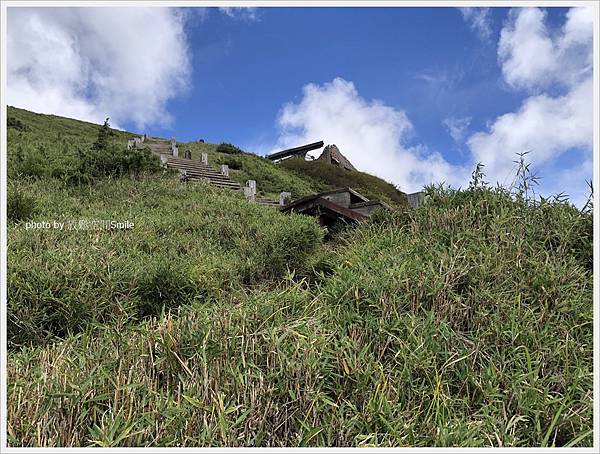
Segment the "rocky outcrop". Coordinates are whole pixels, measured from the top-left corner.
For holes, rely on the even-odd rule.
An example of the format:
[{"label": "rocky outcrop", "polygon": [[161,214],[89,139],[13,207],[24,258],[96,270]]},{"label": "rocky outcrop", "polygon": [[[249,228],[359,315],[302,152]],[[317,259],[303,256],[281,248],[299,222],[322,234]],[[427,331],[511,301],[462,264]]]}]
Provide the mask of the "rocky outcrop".
[{"label": "rocky outcrop", "polygon": [[335,144],[331,144],[326,146],[324,150],[318,159],[323,160],[331,164],[345,169],[351,171],[358,171],[350,162],[345,156],[343,156],[339,149]]}]

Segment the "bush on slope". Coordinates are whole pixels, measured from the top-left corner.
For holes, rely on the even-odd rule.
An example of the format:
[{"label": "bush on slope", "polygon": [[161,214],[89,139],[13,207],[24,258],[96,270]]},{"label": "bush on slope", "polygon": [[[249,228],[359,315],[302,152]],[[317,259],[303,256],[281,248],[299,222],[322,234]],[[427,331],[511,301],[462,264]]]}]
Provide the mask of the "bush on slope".
[{"label": "bush on slope", "polygon": [[[550,202],[534,205],[512,200],[506,193],[484,189],[472,191],[432,191],[430,202],[417,210],[378,215],[373,221],[345,234],[344,245],[330,256],[333,274],[321,274],[311,287],[288,279],[275,289],[240,289],[220,296],[217,304],[191,304],[176,314],[165,314],[121,333],[108,328],[71,337],[54,347],[14,353],[9,366],[9,441],[11,445],[198,446],[590,446],[592,442],[592,327],[591,216],[563,203]],[[38,435],[29,421],[39,422],[44,430]]]}]

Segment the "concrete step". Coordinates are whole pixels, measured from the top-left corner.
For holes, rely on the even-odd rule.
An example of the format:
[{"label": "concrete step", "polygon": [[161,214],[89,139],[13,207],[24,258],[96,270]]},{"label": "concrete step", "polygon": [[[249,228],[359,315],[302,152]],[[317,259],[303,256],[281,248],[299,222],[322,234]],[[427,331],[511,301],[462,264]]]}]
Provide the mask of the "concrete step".
[{"label": "concrete step", "polygon": [[170,140],[165,140],[154,138],[150,138],[150,137],[145,139],[145,143],[158,144],[170,144]]},{"label": "concrete step", "polygon": [[279,202],[265,197],[255,197],[255,202],[261,205],[279,207]]},{"label": "concrete step", "polygon": [[238,190],[242,189],[238,182],[232,182],[212,181],[212,180],[199,177],[195,177],[193,176],[188,178],[191,181],[200,181],[204,180],[208,181],[211,185],[213,185],[217,187],[231,189]]},{"label": "concrete step", "polygon": [[210,179],[216,181],[231,182],[235,182],[236,184],[240,184],[238,182],[227,177],[221,175],[207,174],[202,172],[188,171],[186,169],[185,173],[188,177],[192,177],[205,178]]},{"label": "concrete step", "polygon": [[221,179],[225,180],[230,181],[230,178],[223,175],[219,173],[213,172],[208,172],[200,170],[195,169],[177,168],[169,166],[168,167],[175,170],[184,171],[189,175],[195,175],[212,178],[217,179]]},{"label": "concrete step", "polygon": [[230,189],[239,191],[241,187],[238,185],[230,185],[219,183],[217,183],[211,182],[211,184],[217,187],[222,188]]},{"label": "concrete step", "polygon": [[209,167],[212,169],[212,165],[201,163],[203,162],[198,159],[188,159],[171,156],[169,158],[169,162],[172,162],[173,164],[180,165],[197,165],[205,167]]},{"label": "concrete step", "polygon": [[217,170],[210,166],[201,163],[196,161],[186,161],[188,162],[175,161],[170,157],[167,158],[167,164],[173,167],[180,168],[190,168],[199,169],[221,173]]},{"label": "concrete step", "polygon": [[[179,157],[175,157],[171,155],[171,146],[170,142],[146,140],[145,145],[155,154],[159,156],[164,155],[167,157],[167,167],[175,170],[186,171],[187,178],[191,181],[199,181],[204,180],[217,187],[225,189],[237,190],[241,190],[241,184],[221,174],[220,172],[209,165],[204,164],[199,160],[192,160]],[[257,203],[267,204],[267,200],[262,200]]]},{"label": "concrete step", "polygon": [[215,184],[221,184],[231,186],[241,187],[241,185],[237,182],[231,181],[229,180],[215,179],[199,175],[189,175],[188,173],[187,177],[190,179],[197,179],[199,180],[203,179]]},{"label": "concrete step", "polygon": [[168,158],[167,160],[167,164],[172,167],[177,168],[194,169],[218,173],[220,174],[220,169],[216,169],[210,166],[204,165],[200,163],[190,162],[187,163],[175,162]]},{"label": "concrete step", "polygon": [[168,168],[182,172],[185,172],[190,175],[194,174],[195,175],[199,175],[214,178],[225,179],[229,180],[230,178],[223,175],[219,173],[203,171],[203,170],[184,168],[177,168],[169,166],[168,167]]}]

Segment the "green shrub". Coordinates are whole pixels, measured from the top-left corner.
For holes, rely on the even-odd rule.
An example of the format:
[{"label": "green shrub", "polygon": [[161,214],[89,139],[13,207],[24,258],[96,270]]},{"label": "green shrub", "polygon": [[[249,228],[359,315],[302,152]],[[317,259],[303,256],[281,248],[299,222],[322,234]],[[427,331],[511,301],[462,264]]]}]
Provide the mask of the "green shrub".
[{"label": "green shrub", "polygon": [[26,221],[32,218],[35,214],[37,210],[36,206],[36,202],[34,198],[26,194],[19,192],[15,189],[10,187],[7,194],[7,217],[9,221],[13,222]]},{"label": "green shrub", "polygon": [[230,170],[241,170],[243,167],[243,162],[241,159],[233,157],[226,157],[220,160],[220,164],[224,164],[228,166]]},{"label": "green shrub", "polygon": [[170,309],[190,302],[195,295],[200,296],[198,290],[194,285],[192,277],[187,269],[183,266],[170,260],[149,263],[147,268],[145,268],[140,281],[135,284],[136,292],[140,299],[138,306],[138,312],[140,317],[144,317],[160,315],[161,311]]},{"label": "green shrub", "polygon": [[[126,150],[126,133],[111,129],[107,120],[103,126],[92,125],[72,120],[58,118],[50,122],[53,127],[47,128],[44,120],[51,117],[32,113],[9,107],[12,124],[17,125],[24,122],[19,117],[28,118],[28,123],[32,125],[16,136],[14,130],[10,130],[8,145],[8,175],[11,180],[26,177],[43,178],[48,177],[60,179],[76,185],[92,183],[102,178],[126,175],[136,178],[141,174],[158,172],[161,168],[159,160],[147,150]],[[79,134],[78,127],[81,123],[85,125]],[[91,139],[95,134],[96,138],[92,144]]]},{"label": "green shrub", "polygon": [[98,135],[96,141],[93,143],[92,148],[94,150],[103,150],[107,149],[110,143],[115,135],[110,128],[109,119],[107,117],[104,123],[98,130]]},{"label": "green shrub", "polygon": [[[436,398],[436,386],[446,390],[429,428],[439,427],[438,417],[445,421],[444,426],[457,424],[454,435],[446,434],[436,440],[418,441],[429,429],[413,427],[416,444],[455,444],[466,436],[471,446],[486,442],[468,428],[468,421],[478,420],[478,433],[492,433],[508,405],[512,414],[525,417],[517,427],[500,435],[502,444],[538,446],[553,442],[561,446],[588,438],[591,418],[591,369],[592,271],[588,263],[591,250],[591,216],[565,204],[515,200],[507,191],[486,189],[464,191],[430,190],[430,200],[417,210],[383,214],[346,235],[347,246],[339,256],[331,278],[321,282],[321,304],[329,304],[330,324],[343,332],[357,330],[369,341],[367,351],[379,358],[391,383],[412,383],[407,389],[391,391],[383,400],[393,400],[400,391],[402,405],[387,407],[385,421],[402,421],[422,415],[417,406]],[[346,383],[343,387],[357,399],[363,388]],[[401,408],[411,402],[419,402],[412,412],[403,415]],[[561,405],[548,395],[549,390],[561,399]],[[430,385],[427,378],[436,377],[437,385]],[[523,379],[529,372],[531,379]]]},{"label": "green shrub", "polygon": [[143,173],[154,173],[162,170],[159,159],[146,149],[141,150],[135,149],[128,150],[123,147],[113,144],[104,149],[79,150],[76,168],[67,176],[67,181],[71,184],[88,184],[105,177],[117,177],[128,175],[132,177],[136,177]]},{"label": "green shrub", "polygon": [[222,143],[216,148],[216,152],[220,153],[231,154],[239,154],[243,152],[241,149],[229,143]]},{"label": "green shrub", "polygon": [[9,115],[7,118],[7,128],[11,128],[16,130],[19,131],[29,131],[30,129],[26,124],[17,118],[14,117]]},{"label": "green shrub", "polygon": [[8,176],[12,178],[27,177],[41,178],[48,175],[50,164],[45,160],[47,148],[42,144],[39,143],[35,144],[27,142],[17,145],[16,154],[13,156],[9,156],[9,167]]},{"label": "green shrub", "polygon": [[78,219],[130,221],[136,225],[132,230],[55,230],[27,230],[15,227],[9,233],[9,251],[8,337],[11,348],[33,344],[41,344],[78,332],[95,323],[127,324],[196,301],[207,301],[243,283],[256,283],[280,279],[292,268],[302,272],[310,269],[312,255],[320,246],[323,233],[313,219],[301,216],[290,216],[249,203],[237,193],[219,190],[204,184],[182,185],[174,179],[145,179],[134,182],[127,177],[99,181],[93,188],[85,189],[62,185],[57,181],[44,180],[44,185],[20,182],[16,190],[26,191],[36,198],[43,218],[65,222]]}]

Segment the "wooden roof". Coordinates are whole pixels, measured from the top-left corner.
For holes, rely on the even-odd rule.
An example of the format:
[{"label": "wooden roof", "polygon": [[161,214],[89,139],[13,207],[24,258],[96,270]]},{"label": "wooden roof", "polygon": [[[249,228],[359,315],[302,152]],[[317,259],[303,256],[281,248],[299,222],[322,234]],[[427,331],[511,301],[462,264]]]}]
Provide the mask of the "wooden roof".
[{"label": "wooden roof", "polygon": [[335,203],[327,199],[326,196],[344,192],[349,192],[354,205],[360,205],[374,203],[378,203],[369,200],[361,194],[350,188],[342,188],[308,196],[307,196],[294,201],[280,209],[284,212],[295,212],[309,214],[315,214],[320,215],[327,214],[331,217],[342,218],[347,221],[362,221],[368,217],[358,212]]},{"label": "wooden roof", "polygon": [[289,205],[282,208],[282,211],[286,211],[310,214],[315,214],[319,215],[328,214],[332,217],[337,218],[341,218],[347,221],[356,222],[361,221],[367,218],[367,216],[336,204],[322,197],[317,197],[306,201],[293,207]]},{"label": "wooden roof", "polygon": [[349,192],[351,196],[351,202],[356,203],[369,202],[369,199],[364,196],[356,191],[347,187],[334,190],[311,195],[303,197],[292,202],[282,208],[282,211],[302,205],[312,200],[320,198],[324,198],[325,196],[345,192]]},{"label": "wooden roof", "polygon": [[324,143],[323,141],[320,141],[293,148],[288,149],[278,152],[266,156],[266,158],[272,160],[276,160],[283,159],[287,157],[296,156],[300,155],[305,156],[308,151],[314,150],[323,147]]}]

